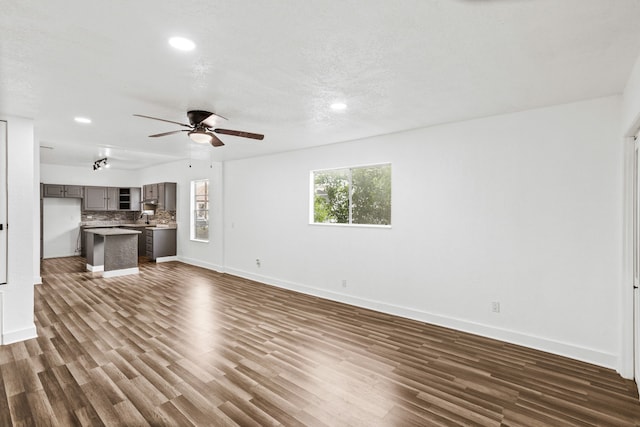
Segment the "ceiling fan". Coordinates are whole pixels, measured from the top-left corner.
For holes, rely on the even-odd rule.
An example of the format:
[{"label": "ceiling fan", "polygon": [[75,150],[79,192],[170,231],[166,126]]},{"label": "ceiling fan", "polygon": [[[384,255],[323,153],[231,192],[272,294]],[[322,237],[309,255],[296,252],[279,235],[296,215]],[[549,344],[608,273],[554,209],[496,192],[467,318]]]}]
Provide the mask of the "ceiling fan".
[{"label": "ceiling fan", "polygon": [[134,114],[134,116],[172,123],[188,128],[151,135],[148,137],[159,137],[166,136],[182,132],[187,132],[190,139],[197,143],[209,143],[216,148],[225,145],[215,134],[216,133],[260,140],[264,139],[264,135],[255,133],[226,129],[214,128],[216,119],[228,120],[221,116],[207,111],[197,110],[187,111],[187,116],[189,120],[190,124],[183,123],[139,114]]}]

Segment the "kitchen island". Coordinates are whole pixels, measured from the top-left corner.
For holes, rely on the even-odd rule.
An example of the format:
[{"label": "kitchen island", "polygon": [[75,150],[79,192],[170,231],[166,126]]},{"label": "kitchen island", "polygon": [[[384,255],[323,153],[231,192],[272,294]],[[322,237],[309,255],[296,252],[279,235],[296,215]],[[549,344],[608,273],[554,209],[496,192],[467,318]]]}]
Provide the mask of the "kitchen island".
[{"label": "kitchen island", "polygon": [[146,256],[145,234],[144,230],[148,227],[155,226],[155,224],[137,223],[123,223],[121,222],[98,221],[94,222],[80,223],[80,242],[81,256],[86,258],[86,231],[99,228],[120,228],[131,229],[141,231],[138,241],[138,246],[139,256]]},{"label": "kitchen island", "polygon": [[112,277],[139,273],[138,264],[138,235],[141,231],[117,228],[96,228],[86,230],[86,256],[87,262],[86,266],[87,270],[94,272],[103,272],[103,277]]}]

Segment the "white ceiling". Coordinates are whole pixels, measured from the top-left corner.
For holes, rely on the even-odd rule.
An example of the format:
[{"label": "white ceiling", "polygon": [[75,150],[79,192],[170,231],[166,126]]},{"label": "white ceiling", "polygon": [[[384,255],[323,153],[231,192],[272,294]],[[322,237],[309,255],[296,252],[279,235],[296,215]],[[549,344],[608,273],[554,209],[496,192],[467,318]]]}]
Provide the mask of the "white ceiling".
[{"label": "white ceiling", "polygon": [[[640,0],[380,0],[304,1],[294,0],[236,1],[196,0],[164,1],[151,0],[90,2],[75,0],[58,1],[0,0],[0,114],[33,118],[40,144],[54,149],[41,149],[41,162],[89,167],[94,160],[107,155],[115,168],[133,169],[190,157],[226,160],[326,144],[432,125],[621,93],[640,50]],[[225,147],[197,146],[184,133],[155,139],[146,135],[175,130],[180,126],[131,116],[139,113],[185,123],[187,109],[211,110],[230,119],[222,127],[266,134],[263,142],[222,135]],[[189,37],[198,45],[194,52],[178,52],[166,43],[174,34]],[[334,112],[328,106],[338,99],[348,104],[346,111]],[[75,116],[89,116],[94,123],[83,126],[72,121]]]}]

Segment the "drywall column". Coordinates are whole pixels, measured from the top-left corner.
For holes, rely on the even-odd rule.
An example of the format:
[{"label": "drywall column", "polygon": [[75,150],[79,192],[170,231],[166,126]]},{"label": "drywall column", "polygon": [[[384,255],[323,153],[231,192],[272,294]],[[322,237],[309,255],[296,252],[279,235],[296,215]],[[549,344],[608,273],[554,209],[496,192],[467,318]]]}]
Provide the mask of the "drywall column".
[{"label": "drywall column", "polygon": [[33,186],[32,191],[34,215],[32,215],[33,245],[33,259],[32,266],[33,284],[42,284],[42,279],[40,275],[40,261],[41,257],[40,242],[41,234],[40,221],[41,205],[40,186],[40,143],[37,135],[34,135],[33,164]]},{"label": "drywall column", "polygon": [[[633,174],[633,138],[640,129],[640,55],[631,72],[622,96],[621,129],[622,140],[625,145],[624,169],[626,173],[623,178],[626,191],[625,218],[623,230],[625,240],[623,249],[622,272],[623,279],[621,283],[620,302],[621,306],[620,315],[620,337],[619,341],[620,351],[618,370],[624,378],[634,378],[634,370],[636,382],[640,385],[637,368],[640,367],[640,356],[638,352],[640,344],[634,341],[634,333],[637,337],[638,331],[634,331],[634,299],[638,298],[632,287],[633,283],[633,244],[632,240],[633,220],[632,188]],[[635,307],[636,312],[640,311],[639,307]]]},{"label": "drywall column", "polygon": [[7,121],[7,155],[8,211],[7,217],[8,229],[8,259],[7,284],[0,287],[3,303],[3,315],[1,343],[6,344],[36,337],[37,335],[33,317],[34,313],[33,285],[34,277],[34,228],[34,216],[39,216],[39,208],[35,203],[34,191],[38,191],[39,186],[36,178],[34,157],[35,146],[33,122],[27,119],[11,117],[0,117],[0,119]]}]

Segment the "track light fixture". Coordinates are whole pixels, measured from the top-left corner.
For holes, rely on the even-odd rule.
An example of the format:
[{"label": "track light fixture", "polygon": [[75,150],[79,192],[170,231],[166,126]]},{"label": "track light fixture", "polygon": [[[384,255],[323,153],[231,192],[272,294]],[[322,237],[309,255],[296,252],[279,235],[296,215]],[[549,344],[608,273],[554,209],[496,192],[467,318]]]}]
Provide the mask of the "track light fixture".
[{"label": "track light fixture", "polygon": [[108,163],[107,158],[103,158],[94,162],[93,167],[93,169],[94,171],[103,169],[104,168],[109,168],[110,166]]}]

